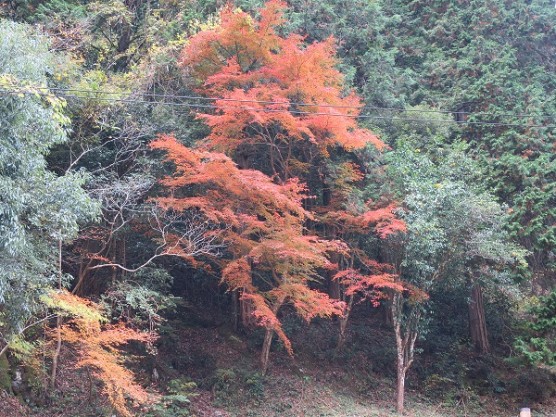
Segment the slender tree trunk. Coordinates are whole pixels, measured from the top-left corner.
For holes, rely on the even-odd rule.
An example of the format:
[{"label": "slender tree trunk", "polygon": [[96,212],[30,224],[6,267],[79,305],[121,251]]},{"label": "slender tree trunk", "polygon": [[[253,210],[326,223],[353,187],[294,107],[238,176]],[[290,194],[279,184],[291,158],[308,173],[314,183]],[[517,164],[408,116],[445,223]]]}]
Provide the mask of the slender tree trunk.
[{"label": "slender tree trunk", "polygon": [[396,343],[397,361],[396,365],[397,375],[396,405],[396,409],[398,413],[402,414],[404,410],[405,382],[405,350],[403,340],[401,325],[401,300],[398,299],[402,297],[396,294],[392,303],[392,313]]},{"label": "slender tree trunk", "polygon": [[490,347],[487,330],[482,288],[478,283],[473,283],[471,291],[471,299],[469,305],[469,318],[471,338],[476,350],[481,353],[487,353],[490,351]]},{"label": "slender tree trunk", "polygon": [[274,333],[274,329],[266,329],[262,350],[261,355],[261,371],[262,375],[266,374],[268,368],[270,348],[271,348],[272,340]]},{"label": "slender tree trunk", "polygon": [[346,340],[346,335],[347,325],[353,304],[354,296],[349,296],[349,299],[347,303],[346,308],[344,315],[339,318],[339,333],[337,346],[336,350],[339,352],[343,350]]},{"label": "slender tree trunk", "polygon": [[382,324],[388,328],[392,327],[393,325],[392,311],[391,306],[390,306],[388,301],[386,301],[383,305],[381,302],[381,308],[380,306],[381,312]]},{"label": "slender tree trunk", "polygon": [[404,410],[405,390],[405,378],[406,374],[403,363],[403,352],[402,354],[402,358],[400,358],[400,352],[398,352],[397,369],[397,380],[396,403],[396,410],[399,414],[403,414]]},{"label": "slender tree trunk", "polygon": [[[122,264],[125,268],[127,266],[126,245],[126,240],[125,238],[121,240],[121,248]],[[124,277],[126,276],[127,272],[126,270],[121,270],[121,276]]]},{"label": "slender tree trunk", "polygon": [[[274,333],[274,329],[270,328],[266,328],[260,360],[261,364],[261,371],[262,375],[266,374],[268,368],[269,360],[270,349],[272,344],[272,340]],[[274,315],[277,315],[278,311],[282,305],[283,301],[278,301],[275,305],[271,307],[271,311],[272,311]]]},{"label": "slender tree trunk", "polygon": [[[119,240],[115,239],[111,247],[111,257],[114,261],[112,262],[117,263],[119,262],[118,253],[118,241]],[[110,268],[112,269],[112,273],[111,284],[114,286],[117,280],[118,268]]]},{"label": "slender tree trunk", "polygon": [[5,354],[8,350],[10,345],[8,341],[5,346],[0,350],[0,357]]},{"label": "slender tree trunk", "polygon": [[77,276],[77,281],[74,287],[71,292],[71,293],[75,295],[79,295],[84,282],[89,271],[89,268],[92,263],[92,261],[90,258],[85,264],[85,260],[83,254],[81,254],[80,259],[79,268]]},{"label": "slender tree trunk", "polygon": [[420,312],[417,310],[413,310],[404,321],[406,322],[402,325],[403,302],[404,302],[402,293],[396,293],[393,298],[391,308],[396,342],[397,358],[396,368],[397,373],[396,409],[398,414],[404,414],[405,385],[406,375],[412,364],[414,359],[414,350],[415,344],[418,334],[418,325],[420,318]]},{"label": "slender tree trunk", "polygon": [[338,281],[330,278],[329,281],[329,296],[334,299],[340,299],[341,294],[340,289],[340,285]]},{"label": "slender tree trunk", "polygon": [[62,340],[61,339],[61,319],[59,315],[56,319],[56,347],[53,356],[51,374],[50,381],[50,385],[51,389],[55,388],[57,374],[58,362],[61,349]]},{"label": "slender tree trunk", "polygon": [[346,331],[348,318],[349,317],[345,316],[339,319],[339,333],[337,345],[336,349],[339,353],[340,352],[342,351],[345,345],[346,337]]},{"label": "slender tree trunk", "polygon": [[232,314],[232,324],[233,330],[237,332],[239,328],[240,310],[239,290],[234,290],[231,292]]},{"label": "slender tree trunk", "polygon": [[[51,389],[55,388],[57,372],[58,364],[61,348],[62,341],[61,334],[61,330],[62,320],[59,314],[56,319],[56,347],[53,356],[52,367],[51,371],[50,384]],[[60,236],[59,243],[59,258],[58,285],[58,289],[61,290],[62,286],[62,240]]]},{"label": "slender tree trunk", "polygon": [[239,302],[241,322],[243,327],[247,328],[251,327],[254,323],[253,310],[252,302],[248,299],[244,299],[239,295]]},{"label": "slender tree trunk", "polygon": [[4,349],[0,352],[0,390],[5,390],[7,393],[12,394],[12,387],[10,373],[10,364],[7,357],[6,353],[8,345],[6,345]]},{"label": "slender tree trunk", "polygon": [[403,341],[404,338],[402,334],[402,304],[403,302],[401,294],[395,294],[393,297],[391,307],[394,331],[396,343],[397,361],[396,365],[397,375],[396,407],[398,413],[402,414],[404,410],[405,380],[405,347]]}]

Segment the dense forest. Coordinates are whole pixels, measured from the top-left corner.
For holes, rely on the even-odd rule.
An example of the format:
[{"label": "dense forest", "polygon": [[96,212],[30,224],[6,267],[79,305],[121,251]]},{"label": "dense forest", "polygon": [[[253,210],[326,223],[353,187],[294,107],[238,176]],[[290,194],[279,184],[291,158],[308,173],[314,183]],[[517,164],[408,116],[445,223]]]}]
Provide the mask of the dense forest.
[{"label": "dense forest", "polygon": [[555,415],[556,403],[556,7],[551,0],[268,0],[5,0],[0,3],[0,416],[200,416],[509,416],[528,406],[535,417]]}]

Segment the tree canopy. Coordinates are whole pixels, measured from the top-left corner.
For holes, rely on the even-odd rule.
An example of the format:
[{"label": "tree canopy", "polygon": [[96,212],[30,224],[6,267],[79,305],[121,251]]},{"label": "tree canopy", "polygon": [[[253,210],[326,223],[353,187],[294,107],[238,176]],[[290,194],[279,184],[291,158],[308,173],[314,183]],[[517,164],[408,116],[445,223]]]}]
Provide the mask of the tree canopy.
[{"label": "tree canopy", "polygon": [[0,3],[0,389],[23,398],[22,407],[52,415],[65,408],[93,415],[172,417],[210,413],[217,405],[239,415],[286,412],[273,401],[286,401],[278,382],[302,393],[291,415],[312,415],[305,403],[310,392],[344,392],[353,397],[388,394],[395,378],[397,413],[404,412],[406,389],[440,403],[475,407],[494,416],[501,406],[538,405],[554,394],[554,295],[556,268],[555,10],[552,1],[463,0],[458,2],[335,0],[189,0],[185,2],[170,0],[19,0]]}]

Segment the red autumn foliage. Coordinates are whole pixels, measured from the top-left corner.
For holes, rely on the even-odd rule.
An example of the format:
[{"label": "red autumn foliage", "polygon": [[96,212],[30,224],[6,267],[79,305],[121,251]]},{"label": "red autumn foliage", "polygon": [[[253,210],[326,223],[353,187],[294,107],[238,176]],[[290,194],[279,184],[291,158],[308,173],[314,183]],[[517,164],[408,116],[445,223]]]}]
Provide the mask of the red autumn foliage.
[{"label": "red autumn foliage", "polygon": [[[342,312],[341,304],[326,295],[308,287],[309,282],[318,278],[318,270],[332,267],[327,256],[328,252],[344,250],[340,242],[323,240],[315,236],[305,234],[304,224],[311,216],[302,206],[305,188],[295,178],[278,185],[269,177],[258,171],[238,168],[226,155],[189,149],[180,144],[171,136],[163,135],[151,144],[152,148],[166,151],[166,158],[176,166],[173,176],[162,179],[161,183],[167,187],[169,195],[157,198],[157,202],[163,209],[181,212],[191,210],[201,213],[209,222],[224,225],[222,238],[227,244],[229,255],[233,258],[223,267],[222,280],[231,290],[240,290],[243,299],[252,303],[254,316],[258,324],[275,332],[291,354],[291,344],[282,329],[277,314],[282,304],[291,303],[301,316],[307,320],[317,316],[331,316]],[[262,275],[266,277],[263,283],[255,278]]]},{"label": "red autumn foliage", "polygon": [[382,273],[369,274],[365,275],[358,271],[353,269],[339,271],[334,277],[334,279],[339,281],[345,288],[345,293],[348,297],[359,293],[363,295],[363,297],[372,299],[370,301],[375,301],[377,295],[381,294],[375,290],[382,290],[386,288],[399,292],[404,291],[404,286],[396,280],[398,276],[396,274]]},{"label": "red autumn foliage", "polygon": [[300,35],[291,35],[285,38],[279,36],[275,29],[283,20],[284,2],[272,0],[261,11],[261,18],[257,21],[247,14],[228,7],[223,9],[220,16],[221,23],[217,28],[201,32],[193,37],[182,53],[180,64],[194,80],[200,93],[216,97],[214,113],[198,115],[211,127],[211,134],[204,140],[207,149],[223,151],[232,155],[246,151],[244,147],[255,146],[259,154],[263,145],[268,156],[268,173],[279,176],[283,180],[296,176],[304,176],[312,162],[318,158],[327,157],[334,147],[350,151],[362,148],[370,144],[380,149],[384,148],[384,143],[368,130],[359,128],[356,120],[361,104],[355,93],[344,95],[343,77],[336,67],[334,39],[305,46]]},{"label": "red autumn foliage", "polygon": [[[320,279],[320,274],[331,275],[339,267],[330,263],[329,254],[351,259],[358,250],[340,238],[374,232],[381,238],[405,230],[405,224],[396,218],[394,204],[350,207],[351,193],[367,179],[358,164],[355,152],[368,147],[382,150],[386,146],[377,136],[356,123],[362,103],[354,93],[345,93],[344,79],[336,67],[334,38],[307,46],[299,35],[281,37],[276,30],[283,21],[284,1],[271,0],[262,8],[258,20],[229,6],[221,10],[219,26],[194,35],[181,53],[180,64],[198,93],[214,99],[214,109],[197,115],[210,127],[211,132],[200,145],[203,151],[186,149],[169,136],[162,136],[151,146],[164,150],[176,167],[176,174],[161,181],[170,191],[169,195],[156,199],[161,208],[179,211],[194,210],[201,212],[209,221],[229,226],[224,235],[232,258],[222,270],[223,281],[232,289],[242,292],[242,300],[251,302],[256,322],[277,334],[291,353],[291,346],[276,315],[283,304],[290,303],[307,321],[316,316],[341,315],[346,306],[309,287],[309,282]],[[351,279],[363,288],[395,287],[392,275],[358,273],[352,268]],[[270,337],[265,337],[265,347],[269,348]],[[331,160],[339,154],[344,162]],[[318,238],[319,233],[334,239]],[[347,275],[340,281],[347,284]],[[316,200],[322,195],[322,205]]]}]

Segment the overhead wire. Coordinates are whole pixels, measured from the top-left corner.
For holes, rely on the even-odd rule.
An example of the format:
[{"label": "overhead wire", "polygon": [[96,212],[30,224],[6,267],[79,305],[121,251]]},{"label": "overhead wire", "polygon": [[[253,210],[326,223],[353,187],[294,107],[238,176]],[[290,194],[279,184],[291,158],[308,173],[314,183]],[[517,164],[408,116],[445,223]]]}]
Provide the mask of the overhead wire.
[{"label": "overhead wire", "polygon": [[[284,104],[301,107],[315,107],[330,108],[382,110],[404,112],[434,113],[445,114],[474,115],[501,117],[530,118],[536,117],[545,118],[556,119],[556,115],[519,113],[503,113],[481,112],[475,112],[459,110],[416,109],[396,107],[374,106],[364,104],[359,106],[347,105],[336,105],[324,103],[312,103],[289,101],[277,101],[246,99],[239,99],[216,97],[209,97],[189,95],[164,94],[163,93],[140,93],[144,96],[165,98],[168,99],[177,99],[211,101],[240,102],[246,103],[269,104]],[[132,96],[133,92],[129,91],[121,92],[113,92],[98,90],[89,90],[55,87],[51,88],[47,87],[38,87],[41,89],[64,92],[72,92],[89,94],[116,95],[125,95]]]},{"label": "overhead wire", "polygon": [[[121,98],[98,97],[105,92],[90,90],[68,89],[40,87],[39,89],[62,92],[69,92],[89,94],[88,98],[100,101],[115,102],[130,104],[143,104],[208,109],[232,109],[270,113],[282,113],[286,112],[291,114],[313,116],[344,117],[359,119],[418,122],[453,123],[460,125],[480,125],[498,127],[549,128],[556,128],[556,125],[513,123],[486,121],[471,121],[467,120],[461,121],[434,119],[371,115],[305,111],[299,110],[261,108],[240,106],[223,106],[219,105],[168,101],[155,101]],[[214,100],[244,103],[286,105],[297,105],[302,104],[306,106],[328,108],[341,108],[343,107],[327,104],[317,104],[255,100],[246,100],[219,98],[211,98],[199,96],[157,95],[166,98],[180,98],[204,100]],[[0,94],[10,95],[19,94],[35,94],[25,90],[25,86],[11,89],[0,88]],[[83,99],[85,97],[75,94],[61,94],[67,98]],[[106,95],[121,95],[126,93],[106,92]],[[427,112],[438,113],[451,113],[446,111],[433,110]],[[357,108],[354,106],[345,106],[342,108]],[[381,110],[389,110],[389,108],[377,107]],[[532,115],[529,117],[544,117],[537,115]],[[460,112],[452,112],[456,114],[463,114]],[[473,115],[480,113],[467,113]],[[92,93],[96,95],[91,97]]]}]

